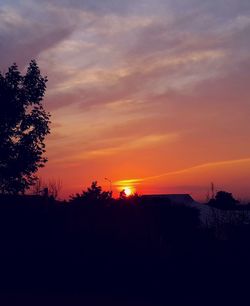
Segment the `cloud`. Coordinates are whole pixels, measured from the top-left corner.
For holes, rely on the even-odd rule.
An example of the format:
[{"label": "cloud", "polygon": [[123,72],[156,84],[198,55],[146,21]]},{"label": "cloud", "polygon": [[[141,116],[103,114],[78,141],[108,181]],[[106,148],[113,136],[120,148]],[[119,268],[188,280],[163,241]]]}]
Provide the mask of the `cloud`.
[{"label": "cloud", "polygon": [[[77,103],[83,111],[91,107],[102,106],[122,100],[130,100],[135,101],[142,100],[146,102],[148,96],[152,97],[174,91],[178,93],[196,87],[197,83],[201,83],[211,79],[220,78],[222,74],[230,73],[230,69],[247,57],[249,46],[247,35],[249,31],[249,19],[246,12],[242,11],[240,15],[236,13],[230,7],[230,12],[221,13],[222,18],[217,18],[215,1],[210,5],[200,5],[198,1],[193,1],[193,7],[185,2],[181,5],[175,5],[170,1],[165,2],[157,1],[162,9],[162,14],[154,15],[157,5],[151,12],[152,1],[141,1],[143,8],[137,15],[130,14],[126,16],[118,14],[116,4],[122,10],[126,10],[123,4],[118,1],[115,5],[112,1],[107,3],[108,11],[100,15],[103,4],[99,1],[81,3],[72,1],[72,10],[81,8],[84,15],[70,37],[49,50],[42,53],[40,57],[42,64],[49,72],[50,82],[48,96],[51,109],[55,109]],[[239,9],[245,7],[246,3],[238,5]],[[91,12],[86,15],[86,10],[92,7]],[[189,10],[183,10],[187,5]],[[231,7],[236,7],[230,2]],[[240,43],[241,49],[237,48]]]},{"label": "cloud", "polygon": [[233,160],[220,161],[216,162],[211,162],[194,166],[192,167],[174,171],[164,173],[152,176],[141,178],[130,179],[120,180],[116,182],[114,182],[114,185],[121,186],[123,186],[127,184],[132,184],[136,185],[146,181],[156,180],[162,178],[169,176],[172,176],[186,173],[193,172],[197,170],[209,168],[228,166],[240,164],[247,164],[250,162],[250,158],[248,156],[248,158]]},{"label": "cloud", "polygon": [[93,150],[88,150],[84,153],[80,155],[79,156],[80,159],[86,159],[105,155],[110,156],[123,152],[140,149],[145,149],[148,147],[157,145],[159,143],[166,143],[164,144],[170,143],[178,138],[178,135],[174,134],[171,134],[167,135],[147,135],[143,137],[133,137],[133,139],[128,139],[124,141],[124,137],[123,139],[119,137],[118,142],[120,144],[115,144],[113,139],[111,146],[110,143],[106,144],[106,147],[102,148],[97,148]]},{"label": "cloud", "polygon": [[150,0],[141,0],[137,1],[129,0],[123,1],[125,0],[84,0],[86,1],[78,0],[54,0],[53,2],[58,5],[79,10],[87,11],[96,14],[100,16],[108,14],[116,14],[121,16],[125,15],[125,16],[133,14],[144,13],[153,8],[157,9],[162,4],[162,0],[156,0],[153,2]]},{"label": "cloud", "polygon": [[70,13],[58,8],[57,9],[45,4],[39,4],[39,2],[34,2],[26,1],[22,5],[0,4],[0,53],[1,51],[0,67],[3,69],[7,67],[14,62],[17,62],[21,68],[29,63],[30,60],[37,57],[41,52],[52,47],[70,35],[75,27],[75,20],[70,19]]}]

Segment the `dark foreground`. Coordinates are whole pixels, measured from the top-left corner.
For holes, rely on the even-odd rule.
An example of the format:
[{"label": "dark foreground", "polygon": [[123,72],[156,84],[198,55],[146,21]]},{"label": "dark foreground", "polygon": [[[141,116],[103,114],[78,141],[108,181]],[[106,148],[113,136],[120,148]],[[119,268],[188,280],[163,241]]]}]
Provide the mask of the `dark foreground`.
[{"label": "dark foreground", "polygon": [[216,237],[214,229],[202,229],[199,223],[198,212],[192,208],[169,205],[155,205],[138,201],[122,201],[105,205],[95,203],[83,205],[63,204],[54,202],[45,203],[41,200],[25,201],[20,198],[14,200],[1,200],[0,211],[0,301],[2,305],[142,305],[248,305],[250,301],[249,287],[250,269],[250,227],[241,223],[237,227],[228,225],[227,234],[224,239]]}]

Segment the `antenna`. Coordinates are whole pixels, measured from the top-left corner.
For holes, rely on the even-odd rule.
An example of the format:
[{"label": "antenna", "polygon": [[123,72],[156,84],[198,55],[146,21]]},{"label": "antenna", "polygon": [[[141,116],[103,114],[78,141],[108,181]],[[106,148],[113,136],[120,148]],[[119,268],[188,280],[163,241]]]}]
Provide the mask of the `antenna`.
[{"label": "antenna", "polygon": [[214,194],[215,187],[214,189],[214,184],[215,183],[211,182],[211,191],[212,199],[216,198],[215,197],[215,192]]},{"label": "antenna", "polygon": [[206,196],[206,201],[209,202],[210,198],[210,193],[208,189]]}]

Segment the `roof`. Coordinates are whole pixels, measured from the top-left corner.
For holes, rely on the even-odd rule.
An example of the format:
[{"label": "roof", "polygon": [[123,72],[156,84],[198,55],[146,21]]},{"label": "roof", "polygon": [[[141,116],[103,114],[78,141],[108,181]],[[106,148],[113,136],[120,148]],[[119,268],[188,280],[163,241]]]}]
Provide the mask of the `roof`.
[{"label": "roof", "polygon": [[167,200],[171,202],[171,203],[180,204],[185,204],[194,202],[193,198],[188,194],[152,194],[148,195],[143,195],[142,198],[150,200],[151,199],[163,200]]}]

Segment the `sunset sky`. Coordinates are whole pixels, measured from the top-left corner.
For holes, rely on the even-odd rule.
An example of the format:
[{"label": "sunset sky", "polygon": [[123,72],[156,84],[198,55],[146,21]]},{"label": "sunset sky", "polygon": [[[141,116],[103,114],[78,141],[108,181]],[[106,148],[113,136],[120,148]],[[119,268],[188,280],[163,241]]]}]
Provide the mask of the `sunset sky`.
[{"label": "sunset sky", "polygon": [[94,179],[107,190],[110,184],[105,177],[112,181],[112,187],[116,193],[124,187],[133,187],[139,194],[154,193],[190,193],[196,200],[205,199],[210,183],[214,182],[216,189],[229,191],[242,199],[250,198],[250,0],[70,0],[37,1],[27,0],[0,0],[0,70],[4,71],[15,61],[23,72],[32,58],[36,59],[43,74],[48,76],[48,86],[44,103],[46,110],[51,111],[51,135],[46,139],[48,162],[39,174],[45,180],[60,178],[63,183],[62,198],[86,188]]}]

